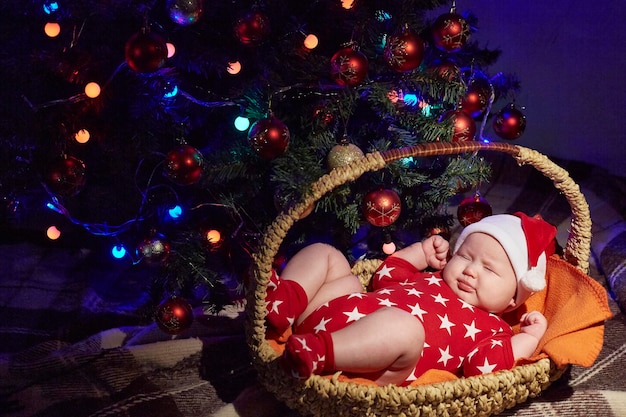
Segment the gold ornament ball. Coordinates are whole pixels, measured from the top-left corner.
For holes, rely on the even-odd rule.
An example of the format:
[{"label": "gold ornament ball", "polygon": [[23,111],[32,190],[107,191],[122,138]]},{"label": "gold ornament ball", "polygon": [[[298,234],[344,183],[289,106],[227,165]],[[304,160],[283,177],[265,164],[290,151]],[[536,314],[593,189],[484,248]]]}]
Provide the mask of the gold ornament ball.
[{"label": "gold ornament ball", "polygon": [[334,146],[330,151],[327,158],[327,164],[329,169],[333,169],[339,167],[348,165],[354,161],[364,156],[363,153],[359,147],[351,143],[341,143]]}]

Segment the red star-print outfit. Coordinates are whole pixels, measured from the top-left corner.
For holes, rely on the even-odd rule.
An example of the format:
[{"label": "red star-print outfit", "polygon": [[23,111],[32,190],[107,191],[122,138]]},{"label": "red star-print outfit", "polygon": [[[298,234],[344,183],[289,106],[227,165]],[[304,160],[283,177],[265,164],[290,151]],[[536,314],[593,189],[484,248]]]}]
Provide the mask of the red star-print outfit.
[{"label": "red star-print outfit", "polygon": [[477,375],[510,368],[515,364],[511,344],[512,328],[499,317],[466,303],[458,298],[441,277],[440,272],[432,273],[421,272],[408,262],[398,257],[390,257],[382,263],[373,276],[373,292],[352,294],[339,297],[321,306],[295,328],[295,333],[316,333],[321,331],[334,332],[383,307],[396,307],[409,312],[421,321],[425,329],[425,342],[423,351],[414,371],[407,380],[407,384],[429,369],[440,369],[467,376]]}]

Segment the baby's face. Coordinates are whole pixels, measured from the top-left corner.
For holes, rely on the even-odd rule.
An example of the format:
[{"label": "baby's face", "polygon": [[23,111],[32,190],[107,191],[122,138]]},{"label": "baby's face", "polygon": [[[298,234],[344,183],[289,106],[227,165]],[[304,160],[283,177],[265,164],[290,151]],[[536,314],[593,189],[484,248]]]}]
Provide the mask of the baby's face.
[{"label": "baby's face", "polygon": [[449,261],[443,271],[443,278],[459,298],[472,305],[493,313],[501,313],[516,306],[514,302],[517,288],[517,282],[513,268],[507,255],[503,248],[497,240],[489,235],[478,232],[469,235]]}]

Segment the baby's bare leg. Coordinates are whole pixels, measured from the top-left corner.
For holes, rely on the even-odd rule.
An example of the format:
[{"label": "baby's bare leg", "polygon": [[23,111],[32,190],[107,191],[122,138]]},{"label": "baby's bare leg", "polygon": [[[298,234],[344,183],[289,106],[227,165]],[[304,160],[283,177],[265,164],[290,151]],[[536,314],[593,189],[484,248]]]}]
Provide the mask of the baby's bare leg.
[{"label": "baby's bare leg", "polygon": [[425,335],[422,323],[406,311],[391,307],[378,310],[366,316],[344,328],[331,334],[334,351],[334,363],[336,369],[359,374],[364,377],[375,381],[380,385],[385,385],[390,383],[399,384],[403,383],[411,373],[419,359],[424,345]]},{"label": "baby's bare leg", "polygon": [[294,280],[305,290],[309,303],[297,322],[300,322],[321,305],[339,296],[364,291],[357,277],[352,274],[349,263],[346,258],[338,249],[323,243],[315,243],[300,250],[287,264],[281,275],[281,280]]}]

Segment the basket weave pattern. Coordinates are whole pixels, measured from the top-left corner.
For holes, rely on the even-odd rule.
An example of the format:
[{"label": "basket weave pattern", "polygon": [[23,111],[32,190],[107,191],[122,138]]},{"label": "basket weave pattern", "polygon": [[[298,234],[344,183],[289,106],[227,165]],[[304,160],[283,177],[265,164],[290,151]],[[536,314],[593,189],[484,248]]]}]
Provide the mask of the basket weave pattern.
[{"label": "basket weave pattern", "polygon": [[[534,363],[499,372],[428,385],[403,387],[393,385],[377,386],[339,380],[340,371],[331,377],[313,376],[305,381],[297,381],[278,365],[279,355],[265,339],[265,298],[273,261],[283,240],[291,227],[309,207],[325,194],[340,185],[356,180],[365,172],[379,170],[388,163],[410,156],[448,155],[482,151],[493,151],[507,153],[516,159],[519,165],[531,165],[546,176],[565,197],[572,210],[571,226],[565,249],[564,259],[584,272],[588,270],[591,236],[591,223],[588,205],[578,186],[563,169],[538,152],[530,149],[503,143],[486,144],[477,142],[444,143],[438,142],[368,154],[346,166],[336,168],[313,183],[309,193],[289,211],[278,215],[265,234],[259,250],[255,255],[250,288],[248,292],[246,334],[253,361],[263,385],[280,400],[305,415],[330,416],[486,416],[498,413],[538,395],[563,373],[564,369],[559,369],[548,359],[542,359]],[[364,260],[356,263],[352,269],[365,288],[381,260]]]}]

